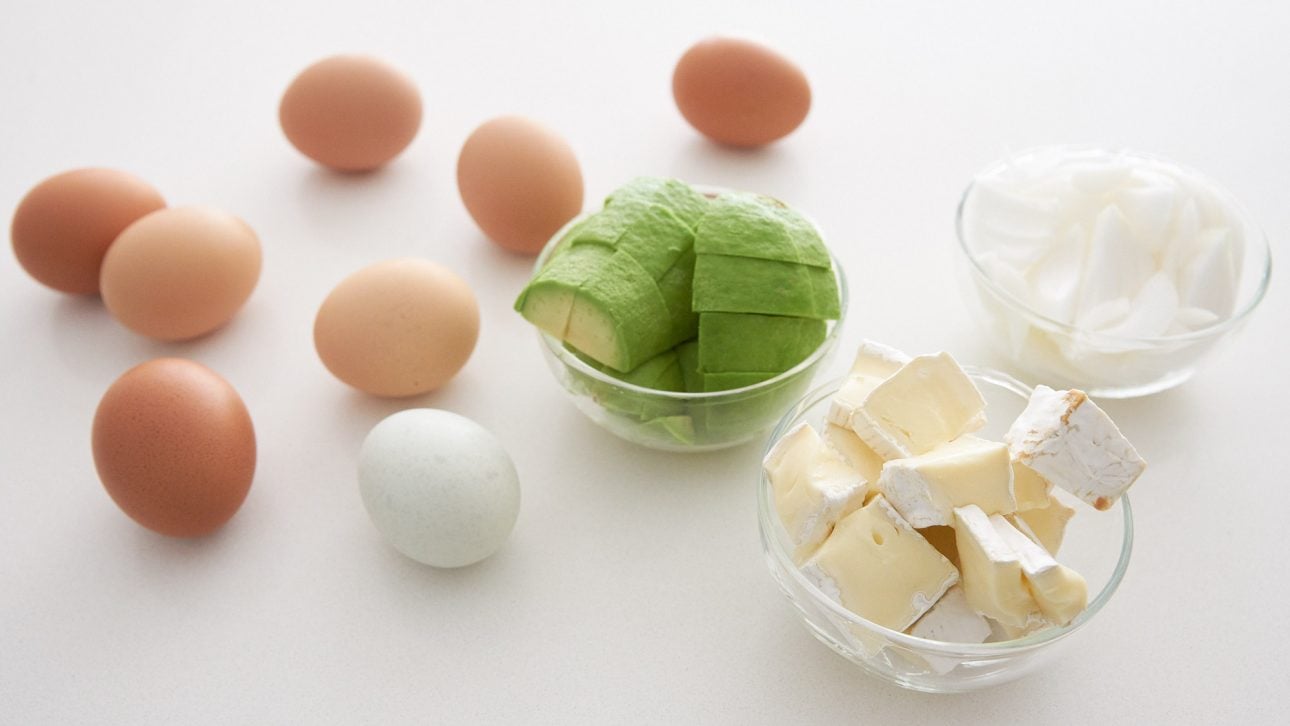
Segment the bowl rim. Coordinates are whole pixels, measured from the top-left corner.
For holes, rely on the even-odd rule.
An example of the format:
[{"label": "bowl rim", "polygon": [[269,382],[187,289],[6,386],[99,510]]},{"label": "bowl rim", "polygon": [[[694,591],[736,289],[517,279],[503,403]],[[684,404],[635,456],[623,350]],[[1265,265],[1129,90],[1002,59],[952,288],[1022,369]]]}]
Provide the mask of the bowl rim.
[{"label": "bowl rim", "polygon": [[[1194,168],[1160,155],[1124,147],[1112,147],[1093,144],[1051,144],[1033,146],[1006,155],[988,164],[975,174],[960,196],[955,215],[955,231],[959,249],[971,265],[972,270],[995,296],[1056,332],[1085,337],[1092,342],[1102,341],[1110,346],[1119,347],[1129,345],[1164,345],[1203,340],[1223,334],[1240,325],[1262,302],[1270,284],[1272,261],[1270,244],[1265,230],[1255,222],[1249,212],[1228,189]],[[1124,336],[1086,329],[1042,314],[999,284],[983,267],[978,256],[968,245],[963,228],[964,209],[980,179],[1024,158],[1051,151],[1068,153],[1103,152],[1117,156],[1164,164],[1193,177],[1219,196],[1255,234],[1245,242],[1261,258],[1261,271],[1252,295],[1230,315],[1199,329],[1180,334],[1148,337]]]},{"label": "bowl rim", "polygon": [[[542,343],[562,364],[592,379],[632,393],[645,394],[676,401],[707,401],[756,393],[776,386],[811,368],[832,351],[840,335],[849,308],[849,288],[846,274],[841,262],[831,248],[826,244],[838,288],[840,312],[836,320],[825,321],[828,326],[825,338],[808,356],[791,368],[769,379],[743,387],[710,392],[678,392],[647,388],[615,378],[595,369],[569,352],[559,340],[539,328],[535,328]],[[572,226],[597,212],[591,211],[577,214],[551,236],[537,256],[529,280],[533,279],[545,264],[556,244]],[[739,191],[722,187],[700,184],[688,184],[699,193],[717,195]],[[824,237],[814,219],[797,208],[792,207],[805,219]]]},{"label": "bowl rim", "polygon": [[[1123,513],[1123,544],[1114,569],[1104,587],[1071,622],[1064,626],[1050,627],[1016,639],[978,644],[925,639],[879,625],[853,612],[827,596],[803,574],[774,531],[780,525],[769,495],[771,488],[764,467],[759,466],[757,486],[759,526],[763,549],[779,568],[818,605],[849,624],[863,628],[899,645],[939,655],[964,658],[995,657],[1032,650],[1065,638],[1089,622],[1103,608],[1120,586],[1131,559],[1134,537],[1132,510],[1128,495],[1122,495],[1119,500]],[[795,403],[778,421],[763,449],[763,460],[777,441],[805,412],[836,392],[847,379],[842,375],[815,387]],[[1028,399],[1033,389],[1009,375],[993,369],[971,366],[962,366],[975,383],[983,382]]]}]

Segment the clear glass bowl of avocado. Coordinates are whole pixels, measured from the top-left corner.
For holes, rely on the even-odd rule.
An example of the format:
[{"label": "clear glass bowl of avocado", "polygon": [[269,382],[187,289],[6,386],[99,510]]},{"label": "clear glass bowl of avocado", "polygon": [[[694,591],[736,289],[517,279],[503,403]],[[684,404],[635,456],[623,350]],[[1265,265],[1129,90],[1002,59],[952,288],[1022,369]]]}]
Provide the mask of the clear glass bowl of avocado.
[{"label": "clear glass bowl of avocado", "polygon": [[543,354],[555,376],[582,413],[621,438],[650,448],[673,451],[703,451],[730,447],[759,437],[802,394],[835,345],[845,315],[847,295],[846,277],[810,221],[782,203],[765,196],[689,185],[677,180],[641,177],[614,191],[601,210],[576,218],[554,235],[538,257],[532,279],[516,300],[515,309],[538,328]]}]

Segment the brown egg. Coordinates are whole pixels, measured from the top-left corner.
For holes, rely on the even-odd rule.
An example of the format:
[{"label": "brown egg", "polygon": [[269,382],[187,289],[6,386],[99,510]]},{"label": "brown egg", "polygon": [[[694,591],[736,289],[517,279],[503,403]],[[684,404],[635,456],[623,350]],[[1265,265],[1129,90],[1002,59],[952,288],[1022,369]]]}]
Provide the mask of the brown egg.
[{"label": "brown egg", "polygon": [[241,506],[252,483],[256,460],[256,442],[252,422],[241,398],[230,384],[208,368],[189,360],[166,358],[149,361],[127,371],[110,386],[97,408],[92,427],[92,451],[97,472],[109,495],[124,512],[141,525],[160,534],[178,537],[196,537],[211,533],[228,521]]},{"label": "brown egg", "polygon": [[46,179],[30,190],[17,207],[11,225],[11,240],[16,257],[23,268],[40,283],[59,291],[76,294],[94,294],[99,292],[100,269],[104,255],[118,234],[137,219],[165,206],[165,201],[150,184],[128,173],[109,169],[87,168],[65,172]]},{"label": "brown egg", "polygon": [[461,369],[473,351],[479,332],[479,312],[474,294],[463,280],[442,265],[419,259],[399,259],[373,264],[347,277],[326,297],[315,318],[314,333],[315,347],[324,365],[340,380],[356,388],[378,396],[399,397],[426,393],[444,384]]},{"label": "brown egg", "polygon": [[677,63],[673,78],[673,94],[680,112],[695,129],[718,143],[739,147],[758,147],[784,137],[798,127],[807,116],[811,103],[811,89],[805,74],[788,59],[769,48],[751,41],[732,38],[713,37],[702,41],[690,48]]},{"label": "brown egg", "polygon": [[261,265],[260,242],[252,229],[241,219],[215,209],[204,207],[181,207],[156,211],[138,220],[121,233],[105,257],[101,273],[101,292],[105,304],[116,319],[136,333],[160,340],[177,341],[201,336],[226,324],[244,304],[258,281]]},{"label": "brown egg", "polygon": [[479,127],[466,140],[458,159],[457,176],[460,195],[468,211],[485,235],[506,249],[525,254],[537,254],[554,233],[581,211],[583,199],[583,180],[578,162],[570,146],[560,136],[533,121],[517,115],[492,119]]},{"label": "brown egg", "polygon": [[279,119],[286,137],[301,153],[323,165],[342,172],[357,172],[373,170],[389,162],[408,146],[417,134],[422,116],[421,98],[413,81],[397,69],[375,58],[353,55],[338,55],[321,60],[305,69],[287,88],[280,102]]}]

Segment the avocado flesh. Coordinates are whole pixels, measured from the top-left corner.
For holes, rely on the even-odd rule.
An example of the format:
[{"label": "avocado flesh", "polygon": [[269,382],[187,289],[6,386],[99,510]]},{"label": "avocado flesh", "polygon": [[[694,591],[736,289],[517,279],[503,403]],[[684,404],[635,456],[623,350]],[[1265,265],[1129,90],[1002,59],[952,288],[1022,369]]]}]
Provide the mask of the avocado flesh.
[{"label": "avocado flesh", "polygon": [[527,320],[545,332],[561,340],[565,339],[578,290],[587,282],[600,274],[612,255],[608,250],[595,247],[569,248],[558,257],[551,259],[517,297],[514,307]]}]

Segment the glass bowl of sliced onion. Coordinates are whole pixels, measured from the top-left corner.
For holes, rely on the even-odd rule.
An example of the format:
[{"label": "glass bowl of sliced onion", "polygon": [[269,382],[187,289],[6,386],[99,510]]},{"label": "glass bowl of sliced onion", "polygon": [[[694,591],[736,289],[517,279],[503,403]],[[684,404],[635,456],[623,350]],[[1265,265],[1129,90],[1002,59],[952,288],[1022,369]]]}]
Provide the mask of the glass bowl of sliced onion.
[{"label": "glass bowl of sliced onion", "polygon": [[1024,374],[1060,387],[1076,387],[1100,397],[1125,398],[1155,393],[1184,383],[1222,340],[1241,327],[1264,297],[1270,278],[1271,260],[1267,237],[1230,193],[1194,170],[1146,153],[1097,147],[1060,145],[1027,150],[997,161],[978,173],[963,195],[955,222],[961,252],[960,281],[968,303],[1001,353]]}]

